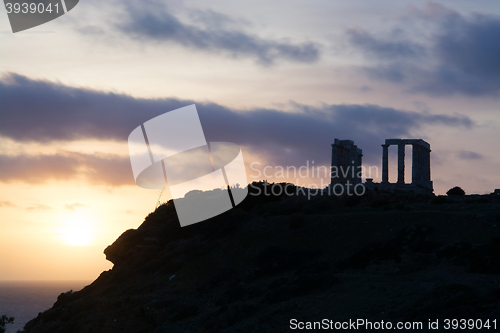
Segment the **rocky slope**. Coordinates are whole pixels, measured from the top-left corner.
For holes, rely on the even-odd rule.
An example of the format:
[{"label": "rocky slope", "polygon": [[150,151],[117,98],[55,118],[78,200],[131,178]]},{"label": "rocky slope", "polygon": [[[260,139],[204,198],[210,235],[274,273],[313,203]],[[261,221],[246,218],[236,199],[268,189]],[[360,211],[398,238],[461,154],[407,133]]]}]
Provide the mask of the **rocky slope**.
[{"label": "rocky slope", "polygon": [[166,203],[149,215],[138,229],[126,231],[104,251],[107,259],[114,263],[113,269],[102,273],[93,283],[80,291],[61,294],[54,306],[26,324],[24,332],[90,332],[290,332],[290,320],[318,321],[326,318],[335,321],[363,318],[373,321],[423,321],[448,318],[497,319],[500,308],[500,201],[497,196],[465,197],[457,199],[378,194],[359,198],[316,197],[309,201],[300,197],[278,197],[250,196],[237,208],[217,217],[188,227],[180,228],[173,203]]}]

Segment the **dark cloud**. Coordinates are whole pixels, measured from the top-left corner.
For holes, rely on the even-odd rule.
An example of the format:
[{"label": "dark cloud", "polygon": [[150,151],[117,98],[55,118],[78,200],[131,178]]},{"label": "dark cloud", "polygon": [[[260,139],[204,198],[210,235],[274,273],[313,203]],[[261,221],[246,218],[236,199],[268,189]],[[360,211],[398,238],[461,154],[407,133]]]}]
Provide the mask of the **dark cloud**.
[{"label": "dark cloud", "polygon": [[458,153],[458,157],[461,159],[470,160],[480,160],[484,158],[484,156],[478,153],[471,151],[461,151]]},{"label": "dark cloud", "polygon": [[498,95],[500,88],[500,44],[497,39],[500,34],[500,16],[477,14],[465,16],[430,2],[425,9],[421,11],[416,9],[406,17],[403,25],[415,29],[417,22],[426,24],[426,28],[431,30],[431,38],[425,39],[418,28],[413,34],[407,32],[405,41],[390,42],[390,36],[377,36],[360,29],[353,29],[346,32],[351,46],[360,51],[371,61],[372,65],[365,67],[364,71],[373,79],[406,84],[407,92],[419,92],[436,96],[443,96],[455,94],[462,94],[471,96]]},{"label": "dark cloud", "polygon": [[233,18],[218,12],[209,9],[207,10],[191,9],[188,14],[192,22],[197,22],[207,29],[219,29],[238,28],[242,26],[250,26],[251,24],[247,20],[240,18]]},{"label": "dark cloud", "polygon": [[86,89],[73,88],[49,82],[31,80],[21,75],[11,74],[0,80],[0,99],[2,103],[0,110],[0,134],[21,141],[31,141],[70,140],[89,138],[116,140],[124,140],[137,125],[147,120],[153,115],[160,115],[170,108],[178,108],[192,101],[172,100],[158,100],[136,99],[126,95],[99,92]]},{"label": "dark cloud", "polygon": [[373,88],[369,86],[365,85],[363,85],[363,86],[359,88],[359,91],[363,93],[368,93],[373,91]]},{"label": "dark cloud", "polygon": [[[207,141],[225,141],[237,143],[243,147],[244,152],[260,155],[264,159],[276,165],[302,165],[307,160],[314,160],[316,164],[328,164],[330,159],[330,144],[334,138],[351,139],[364,151],[365,162],[379,165],[381,145],[386,138],[419,136],[417,131],[424,126],[433,124],[467,128],[475,125],[468,117],[411,112],[375,105],[323,105],[318,107],[294,103],[295,112],[285,112],[274,109],[233,110],[214,103],[196,103]],[[60,140],[88,139],[126,141],[130,132],[140,124],[160,114],[191,104],[196,101],[172,99],[136,99],[129,96],[69,87],[44,81],[34,81],[22,76],[12,74],[0,81],[0,97],[3,102],[0,112],[0,135],[19,141],[43,141],[49,143]],[[29,156],[25,155],[12,156],[0,155],[0,180],[38,183],[53,179],[68,180],[80,177],[91,183],[117,186],[134,184],[129,158],[116,155],[86,154],[63,151],[56,155]]]},{"label": "dark cloud", "polygon": [[425,55],[426,51],[425,48],[418,44],[408,40],[402,40],[396,41],[388,39],[387,40],[377,39],[371,34],[362,29],[359,28],[355,29],[348,29],[347,34],[350,44],[363,50],[369,56],[373,56],[384,60],[391,61],[395,58],[419,57]]},{"label": "dark cloud", "polygon": [[374,80],[380,80],[389,81],[395,83],[402,83],[407,81],[408,75],[409,70],[415,70],[414,68],[410,68],[408,65],[404,65],[396,63],[391,64],[381,64],[375,67],[364,67],[363,72],[369,77]]},{"label": "dark cloud", "polygon": [[310,42],[294,43],[286,39],[267,39],[245,32],[239,28],[234,19],[213,11],[194,11],[190,14],[195,20],[196,24],[187,24],[166,10],[165,6],[157,4],[134,6],[127,4],[127,14],[122,22],[116,26],[119,31],[136,40],[140,41],[166,43],[176,43],[192,49],[220,53],[226,53],[233,57],[248,57],[256,59],[261,65],[270,65],[279,60],[286,60],[307,63],[316,62],[319,58],[319,44]]},{"label": "dark cloud", "polygon": [[468,19],[463,17],[450,18],[443,23],[443,29],[435,38],[436,55],[440,62],[431,80],[426,80],[415,87],[416,90],[420,90],[432,94],[446,94],[458,92],[470,95],[497,94],[500,89],[500,44],[497,39],[500,34],[500,17],[477,14]]},{"label": "dark cloud", "polygon": [[81,179],[91,184],[97,185],[120,186],[134,184],[129,158],[115,155],[94,155],[71,152],[61,152],[56,155],[20,155],[14,156],[0,155],[0,181],[5,182],[21,182],[33,184],[40,184],[52,180],[70,180]]}]

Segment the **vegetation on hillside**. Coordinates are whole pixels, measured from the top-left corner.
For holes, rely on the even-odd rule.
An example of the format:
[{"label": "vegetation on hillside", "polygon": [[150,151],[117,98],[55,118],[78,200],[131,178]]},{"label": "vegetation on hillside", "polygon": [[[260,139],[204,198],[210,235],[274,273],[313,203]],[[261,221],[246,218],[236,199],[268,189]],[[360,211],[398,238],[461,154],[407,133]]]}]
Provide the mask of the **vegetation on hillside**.
[{"label": "vegetation on hillside", "polygon": [[13,324],[15,318],[13,317],[9,317],[5,315],[2,315],[0,318],[0,333],[5,333],[6,329],[6,325],[9,324]]},{"label": "vegetation on hillside", "polygon": [[194,331],[201,332],[289,332],[289,319],[316,320],[327,318],[338,321],[359,318],[400,321],[445,318],[493,318],[500,311],[500,293],[495,276],[500,275],[500,196],[439,197],[407,194],[370,193],[362,197],[308,196],[287,196],[276,187],[272,196],[263,194],[273,185],[292,192],[291,184],[254,183],[251,194],[236,208],[206,221],[181,228],[172,201],[163,204],[147,216],[139,228],[127,230],[104,251],[107,259],[114,263],[113,269],[102,273],[92,284],[80,291],[61,293],[53,307],[25,325],[26,333],[91,332],[149,333]]}]

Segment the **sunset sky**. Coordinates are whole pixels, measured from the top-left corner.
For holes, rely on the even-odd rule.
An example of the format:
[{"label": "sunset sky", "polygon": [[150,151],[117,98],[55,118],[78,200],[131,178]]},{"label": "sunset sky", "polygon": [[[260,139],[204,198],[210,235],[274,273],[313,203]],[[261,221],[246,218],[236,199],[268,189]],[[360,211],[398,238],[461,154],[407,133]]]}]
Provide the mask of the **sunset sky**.
[{"label": "sunset sky", "polygon": [[[101,252],[126,229],[138,227],[156,205],[160,191],[142,189],[134,183],[126,140],[133,129],[153,117],[195,102],[207,141],[229,141],[241,146],[247,169],[248,180],[297,181],[260,176],[249,165],[260,166],[329,166],[331,144],[335,138],[353,140],[363,151],[363,165],[381,167],[382,144],[386,138],[422,138],[431,144],[431,163],[435,194],[442,194],[457,184],[469,194],[486,194],[500,187],[500,98],[500,1],[338,1],[324,0],[232,1],[228,0],[112,1],[82,0],[71,12],[49,23],[13,35],[4,7],[0,15],[0,280],[91,280],[112,266]],[[396,147],[391,147],[390,182],[396,179]],[[407,147],[407,182],[411,181],[411,148]],[[299,179],[299,185],[320,184],[321,178]],[[161,202],[169,199],[168,192],[161,196]],[[372,176],[377,183],[381,174]]]}]

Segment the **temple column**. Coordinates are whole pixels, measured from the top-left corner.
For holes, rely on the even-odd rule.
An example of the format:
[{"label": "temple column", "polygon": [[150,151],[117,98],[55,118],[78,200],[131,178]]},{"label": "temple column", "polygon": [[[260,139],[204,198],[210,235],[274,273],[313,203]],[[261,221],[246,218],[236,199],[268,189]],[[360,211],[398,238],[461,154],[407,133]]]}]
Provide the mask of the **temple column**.
[{"label": "temple column", "polygon": [[431,150],[429,149],[427,152],[427,157],[428,165],[427,163],[428,176],[427,187],[432,190],[433,190],[433,187],[431,179],[431,175],[430,158],[430,154]]},{"label": "temple column", "polygon": [[388,163],[389,165],[388,156],[388,149],[389,145],[384,145],[386,144],[382,145],[383,149],[382,162],[382,183],[388,183],[389,178],[388,175]]},{"label": "temple column", "polygon": [[420,146],[419,149],[419,165],[420,171],[419,184],[425,187],[426,186],[426,182],[425,180],[427,171],[426,170],[426,166],[425,157],[426,151],[424,147]]},{"label": "temple column", "polygon": [[357,153],[357,145],[352,145],[349,154],[349,162],[348,167],[349,165],[347,180],[349,180],[351,184],[352,183],[356,183],[356,179]]},{"label": "temple column", "polygon": [[[357,167],[356,171],[357,179],[357,183],[362,183],[362,153],[358,153],[357,156],[358,160],[357,161]],[[359,173],[359,178],[358,176]]]},{"label": "temple column", "polygon": [[421,182],[422,186],[426,187],[428,186],[429,174],[429,168],[430,166],[428,158],[428,151],[425,147],[421,147],[421,170],[422,168]]},{"label": "temple column", "polygon": [[429,188],[431,187],[430,182],[430,150],[425,149],[424,154],[424,161],[423,165],[425,172],[424,183],[425,187]]},{"label": "temple column", "polygon": [[424,174],[423,164],[422,157],[423,159],[422,151],[422,147],[419,145],[414,145],[414,150],[416,154],[416,159],[415,163],[416,173],[417,173],[416,178],[414,182],[417,185],[422,185],[423,183],[423,172]]},{"label": "temple column", "polygon": [[332,185],[338,182],[338,170],[334,170],[334,166],[338,168],[339,163],[338,148],[339,147],[335,144],[332,144],[332,151],[331,170],[331,183]]},{"label": "temple column", "polygon": [[405,146],[403,143],[399,143],[401,144],[398,144],[398,176],[397,183],[400,184],[404,184],[405,182],[404,176],[405,166]]},{"label": "temple column", "polygon": [[418,184],[419,170],[418,150],[418,145],[413,144],[412,147],[412,181],[411,183],[415,185]]},{"label": "temple column", "polygon": [[343,172],[345,172],[345,165],[346,165],[344,148],[343,147],[339,147],[339,156],[338,175],[338,183],[343,184],[345,183],[344,175],[343,177]]}]

